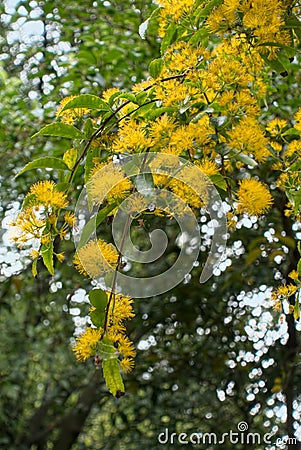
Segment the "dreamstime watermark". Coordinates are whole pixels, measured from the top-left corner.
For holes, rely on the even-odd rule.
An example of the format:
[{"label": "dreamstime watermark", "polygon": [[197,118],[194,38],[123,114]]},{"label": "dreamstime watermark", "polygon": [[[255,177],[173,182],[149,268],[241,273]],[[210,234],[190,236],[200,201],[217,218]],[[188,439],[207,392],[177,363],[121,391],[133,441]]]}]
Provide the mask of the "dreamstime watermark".
[{"label": "dreamstime watermark", "polygon": [[[164,229],[156,229],[145,235],[151,247],[148,251],[142,251],[131,241],[131,223],[144,212],[150,213],[159,212],[175,219],[179,229],[177,240],[179,251],[178,257],[168,269],[156,275],[141,278],[133,276],[119,269],[117,274],[113,268],[109,268],[105,276],[96,280],[108,290],[112,290],[112,279],[115,285],[114,289],[133,298],[145,298],[167,292],[185,279],[195,265],[204,240],[198,220],[193,209],[189,205],[189,196],[203,205],[197,209],[202,209],[208,217],[206,224],[207,239],[206,246],[211,245],[199,281],[204,284],[212,275],[214,270],[219,266],[225,250],[227,229],[226,214],[219,193],[207,175],[196,165],[175,155],[158,153],[145,153],[131,156],[123,156],[99,169],[91,178],[79,197],[75,211],[78,226],[72,232],[77,251],[91,239],[97,240],[96,233],[99,209],[109,194],[119,184],[113,176],[111,180],[109,174],[118,171],[133,183],[134,189],[118,206],[114,214],[112,229],[114,243],[125,262],[145,264],[159,260],[168,247],[168,238]],[[99,180],[107,180],[101,185],[96,204],[91,204],[89,189],[95,191],[100,184]]]},{"label": "dreamstime watermark", "polygon": [[237,430],[230,430],[227,432],[220,434],[213,432],[196,432],[189,434],[183,432],[179,433],[172,432],[167,428],[158,435],[158,442],[163,445],[168,444],[175,444],[186,445],[190,444],[195,445],[217,445],[230,444],[234,445],[238,444],[253,445],[260,445],[264,444],[269,445],[276,444],[278,447],[289,444],[297,444],[297,439],[285,437],[283,438],[278,438],[273,441],[274,435],[269,433],[264,434],[263,436],[256,432],[252,432],[248,431],[249,427],[247,422],[242,421],[237,424]]}]

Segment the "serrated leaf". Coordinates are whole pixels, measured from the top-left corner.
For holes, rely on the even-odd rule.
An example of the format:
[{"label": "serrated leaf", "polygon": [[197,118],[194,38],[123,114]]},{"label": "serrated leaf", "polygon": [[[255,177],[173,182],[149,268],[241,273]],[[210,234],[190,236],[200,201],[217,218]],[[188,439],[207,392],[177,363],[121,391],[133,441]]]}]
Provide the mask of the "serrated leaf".
[{"label": "serrated leaf", "polygon": [[99,109],[109,110],[109,107],[107,103],[99,97],[94,95],[88,94],[81,94],[69,100],[59,112],[59,114],[68,109],[83,108],[101,110]]},{"label": "serrated leaf", "polygon": [[63,160],[69,169],[72,170],[73,167],[77,160],[77,151],[75,148],[71,148],[65,152],[63,156]]},{"label": "serrated leaf", "polygon": [[158,76],[161,72],[164,65],[162,58],[158,58],[151,61],[151,63],[149,65],[149,69],[148,69],[151,76],[151,77],[155,78],[159,77]]},{"label": "serrated leaf", "polygon": [[23,174],[25,172],[29,170],[31,170],[39,168],[50,168],[60,170],[69,170],[68,166],[65,163],[65,162],[58,158],[52,157],[42,157],[44,158],[39,158],[26,164],[21,171],[14,177],[16,178]]},{"label": "serrated leaf", "polygon": [[91,304],[96,308],[104,311],[107,305],[108,301],[107,293],[104,291],[100,289],[94,289],[89,292],[89,299]]},{"label": "serrated leaf", "polygon": [[103,327],[105,319],[105,312],[99,309],[96,309],[90,312],[90,317],[92,322],[97,328],[102,327]]},{"label": "serrated leaf", "polygon": [[50,242],[46,244],[42,244],[41,249],[41,254],[43,261],[43,262],[49,273],[53,276],[54,274],[53,255],[53,242]]},{"label": "serrated leaf", "polygon": [[38,132],[33,135],[32,138],[43,135],[46,136],[50,136],[67,138],[72,139],[83,139],[83,135],[80,130],[73,126],[62,122],[56,122],[47,125],[44,127]]},{"label": "serrated leaf", "polygon": [[122,378],[120,372],[119,364],[117,358],[113,358],[103,361],[102,365],[104,378],[108,389],[112,394],[114,396],[118,398],[124,394],[125,390]]}]

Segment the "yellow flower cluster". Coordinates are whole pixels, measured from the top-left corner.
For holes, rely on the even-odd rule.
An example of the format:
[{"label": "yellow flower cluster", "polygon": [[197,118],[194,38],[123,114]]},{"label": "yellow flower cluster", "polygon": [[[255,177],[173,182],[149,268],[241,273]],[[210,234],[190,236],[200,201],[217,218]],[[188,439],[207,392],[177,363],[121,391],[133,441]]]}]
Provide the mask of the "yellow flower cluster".
[{"label": "yellow flower cluster", "polygon": [[195,0],[155,0],[155,3],[162,7],[160,11],[159,22],[160,26],[159,30],[159,34],[162,38],[165,35],[168,24],[172,21],[176,22],[180,20],[180,19],[184,14],[188,14],[189,12],[195,4]]},{"label": "yellow flower cluster", "polygon": [[[224,0],[222,4],[213,9],[207,20],[207,27],[211,32],[224,34],[236,27],[239,22],[247,34],[251,45],[261,51],[267,53],[270,58],[275,57],[279,48],[277,45],[289,45],[291,41],[290,33],[285,28],[284,17],[287,7],[287,2],[279,0],[255,0],[251,2],[247,0]],[[276,45],[268,45],[272,43]]]},{"label": "yellow flower cluster", "polygon": [[120,166],[110,163],[108,164],[104,163],[102,164],[97,164],[90,174],[91,178],[87,184],[87,192],[89,197],[95,204],[99,205],[106,199],[110,202],[115,202],[113,200],[125,198],[132,187],[131,179],[125,177],[125,175]]}]

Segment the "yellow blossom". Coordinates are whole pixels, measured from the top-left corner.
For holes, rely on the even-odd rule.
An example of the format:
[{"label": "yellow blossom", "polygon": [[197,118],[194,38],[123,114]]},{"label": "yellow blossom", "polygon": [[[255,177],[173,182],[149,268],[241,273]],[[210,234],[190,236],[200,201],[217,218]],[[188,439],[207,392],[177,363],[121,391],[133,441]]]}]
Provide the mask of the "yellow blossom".
[{"label": "yellow blossom", "polygon": [[102,97],[105,102],[109,102],[110,99],[112,95],[113,95],[118,92],[120,92],[121,91],[117,88],[113,88],[115,87],[111,88],[110,88],[104,91],[103,90]]},{"label": "yellow blossom", "polygon": [[69,227],[73,227],[76,223],[76,219],[74,215],[75,214],[69,211],[68,210],[64,217],[65,222],[66,222]]},{"label": "yellow blossom", "polygon": [[299,279],[299,273],[295,270],[294,270],[290,272],[288,276],[295,281]]},{"label": "yellow blossom", "polygon": [[140,151],[151,146],[151,140],[146,136],[146,132],[143,124],[139,123],[133,119],[130,119],[121,123],[118,132],[118,136],[113,145],[113,151],[116,153],[123,153],[127,152],[131,153]]},{"label": "yellow blossom", "polygon": [[39,254],[40,253],[36,250],[34,249],[32,250],[31,250],[30,254],[30,258],[34,260],[38,258]]},{"label": "yellow blossom", "polygon": [[228,133],[229,138],[228,142],[228,146],[237,150],[243,152],[253,155],[256,161],[261,162],[266,159],[269,154],[268,147],[267,149],[268,140],[265,136],[261,128],[258,123],[255,119],[250,117],[242,118],[239,123],[231,130]]},{"label": "yellow blossom", "polygon": [[68,204],[67,197],[64,193],[57,190],[55,182],[51,180],[42,181],[35,184],[31,186],[30,190],[28,195],[31,196],[30,204],[35,205],[40,205],[49,206],[56,209],[65,208]]},{"label": "yellow blossom", "polygon": [[260,215],[267,211],[271,206],[273,202],[272,197],[269,191],[268,187],[259,181],[253,178],[250,178],[240,181],[240,185],[237,194],[238,200],[237,213],[247,213],[250,215]]},{"label": "yellow blossom", "polygon": [[301,157],[301,140],[294,140],[289,143],[286,151],[285,154],[286,157],[290,157],[294,155]]},{"label": "yellow blossom", "polygon": [[78,250],[74,257],[73,261],[76,269],[80,273],[91,278],[96,278],[111,270],[116,268],[118,261],[118,253],[115,247],[111,244],[109,244],[100,239],[98,241],[94,240],[90,241]]},{"label": "yellow blossom", "polygon": [[77,342],[73,347],[73,351],[75,352],[76,356],[79,361],[84,361],[90,357],[95,355],[97,349],[97,345],[102,335],[103,330],[101,329],[88,328],[82,335],[76,338]]},{"label": "yellow blossom", "polygon": [[274,118],[276,119],[272,119],[267,126],[266,129],[270,134],[271,136],[275,137],[282,134],[283,130],[286,128],[287,124],[286,120],[282,119]]}]

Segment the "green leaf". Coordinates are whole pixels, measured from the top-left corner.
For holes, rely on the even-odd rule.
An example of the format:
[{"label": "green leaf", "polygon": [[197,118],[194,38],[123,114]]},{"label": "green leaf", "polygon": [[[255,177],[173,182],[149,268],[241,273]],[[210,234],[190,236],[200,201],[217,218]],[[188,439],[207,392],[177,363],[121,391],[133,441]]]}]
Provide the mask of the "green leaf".
[{"label": "green leaf", "polygon": [[300,131],[299,131],[295,128],[289,128],[289,129],[285,131],[282,135],[284,136],[289,135],[300,135]]},{"label": "green leaf", "polygon": [[176,40],[177,32],[177,26],[173,21],[167,28],[166,33],[162,41],[161,46],[161,54],[163,55],[165,51],[170,45],[172,43]]},{"label": "green leaf", "polygon": [[149,65],[149,72],[151,76],[151,77],[156,78],[161,72],[164,65],[162,58],[158,58],[151,61],[151,63]]},{"label": "green leaf", "polygon": [[102,327],[103,327],[105,319],[105,312],[99,309],[96,309],[90,312],[90,317],[92,322],[97,328]]},{"label": "green leaf", "polygon": [[71,171],[73,167],[77,160],[77,151],[75,148],[71,148],[65,152],[63,156],[63,160],[64,162]]},{"label": "green leaf", "polygon": [[119,364],[117,358],[111,358],[103,361],[102,365],[104,378],[108,389],[114,397],[118,398],[124,394],[125,390],[122,378],[120,372]]},{"label": "green leaf", "polygon": [[94,289],[89,292],[89,298],[90,302],[95,308],[100,309],[104,311],[106,307],[108,302],[107,293],[104,291],[100,289]]},{"label": "green leaf", "polygon": [[210,179],[214,185],[221,189],[225,191],[227,191],[227,186],[226,182],[224,178],[221,174],[216,174],[211,176],[210,175]]},{"label": "green leaf", "polygon": [[83,139],[83,135],[80,130],[79,130],[75,127],[62,122],[56,122],[47,125],[44,127],[38,132],[33,135],[32,138],[35,137],[43,135],[46,136],[51,136],[67,138],[72,139]]},{"label": "green leaf", "polygon": [[223,2],[223,0],[211,0],[204,8],[200,10],[200,11],[197,15],[196,19],[198,20],[201,18],[205,18],[210,14],[213,9],[213,8],[217,6]]},{"label": "green leaf", "polygon": [[109,110],[109,107],[107,103],[99,97],[94,95],[88,94],[81,94],[69,100],[59,112],[59,114],[68,109],[82,108],[102,110]]},{"label": "green leaf", "polygon": [[60,170],[69,170],[69,168],[65,163],[64,161],[58,158],[52,157],[42,157],[30,162],[24,166],[24,168],[17,174],[15,178],[19,177],[20,175],[29,170],[40,168],[50,168]]},{"label": "green leaf", "polygon": [[[297,265],[297,270],[300,277],[301,275],[301,260],[300,258]],[[301,251],[299,250],[300,255],[301,253]]]},{"label": "green leaf", "polygon": [[116,97],[114,98],[118,98],[122,99],[123,98],[131,102],[136,103],[136,98],[135,94],[126,92],[122,92]]},{"label": "green leaf", "polygon": [[43,262],[49,273],[53,276],[54,274],[53,255],[53,243],[52,241],[46,244],[42,244],[41,249],[41,254],[43,261]]},{"label": "green leaf", "polygon": [[[301,241],[298,241],[297,245],[297,249],[298,249],[300,256],[301,254]],[[300,263],[301,259],[299,262],[301,265],[301,261]],[[300,273],[301,275],[301,272]]]},{"label": "green leaf", "polygon": [[234,149],[230,152],[235,154],[233,155],[236,160],[240,161],[249,166],[253,167],[257,167],[258,165],[258,163],[253,159],[247,155],[238,151]]}]

